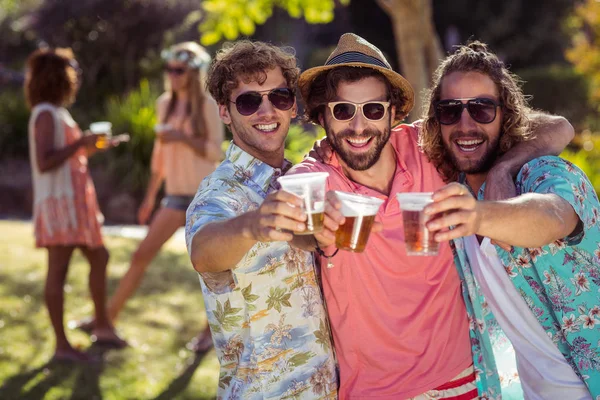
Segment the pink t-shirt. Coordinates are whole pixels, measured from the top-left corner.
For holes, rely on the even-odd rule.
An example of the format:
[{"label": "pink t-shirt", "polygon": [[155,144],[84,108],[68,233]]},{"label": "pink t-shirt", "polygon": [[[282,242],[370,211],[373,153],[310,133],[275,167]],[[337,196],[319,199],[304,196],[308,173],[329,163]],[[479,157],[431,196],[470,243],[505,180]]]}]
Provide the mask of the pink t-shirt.
[{"label": "pink t-shirt", "polygon": [[396,152],[398,162],[389,198],[346,178],[336,158],[328,165],[309,159],[294,167],[290,173],[325,171],[329,173],[328,190],[339,190],[379,197],[385,200],[376,218],[384,225],[383,232],[371,234],[364,253],[340,251],[332,259],[334,268],[326,269],[327,259],[321,259],[322,283],[340,369],[340,398],[360,399],[364,398],[399,399],[416,396],[446,383],[472,364],[468,319],[461,293],[461,287],[449,243],[440,244],[439,256],[433,257],[408,256],[405,249],[402,217],[396,197],[397,192],[433,191],[445,185],[435,168],[419,150],[417,144],[418,129],[413,125],[401,125],[392,131],[390,141]]}]

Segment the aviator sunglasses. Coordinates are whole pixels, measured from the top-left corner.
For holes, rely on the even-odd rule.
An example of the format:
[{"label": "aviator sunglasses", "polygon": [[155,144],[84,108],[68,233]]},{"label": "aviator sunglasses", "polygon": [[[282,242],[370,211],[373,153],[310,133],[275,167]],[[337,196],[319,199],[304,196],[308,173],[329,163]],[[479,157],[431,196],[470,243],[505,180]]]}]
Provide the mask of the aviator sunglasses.
[{"label": "aviator sunglasses", "polygon": [[327,104],[335,120],[340,121],[349,121],[353,119],[359,108],[365,118],[372,121],[380,121],[385,117],[386,111],[390,104],[390,102],[384,102],[374,101],[361,103],[357,103],[340,101],[341,102],[329,102]]},{"label": "aviator sunglasses", "polygon": [[246,116],[256,113],[261,106],[263,97],[266,95],[268,99],[274,107],[282,111],[287,111],[294,105],[295,95],[291,89],[287,88],[276,88],[276,89],[261,91],[249,91],[238,96],[235,101],[230,102],[234,103],[239,114]]},{"label": "aviator sunglasses", "polygon": [[456,123],[460,120],[463,110],[466,108],[472,119],[479,123],[488,124],[495,120],[498,107],[503,105],[489,98],[463,98],[461,99],[451,99],[438,101],[435,105],[435,115],[439,122],[444,125],[451,125]]}]

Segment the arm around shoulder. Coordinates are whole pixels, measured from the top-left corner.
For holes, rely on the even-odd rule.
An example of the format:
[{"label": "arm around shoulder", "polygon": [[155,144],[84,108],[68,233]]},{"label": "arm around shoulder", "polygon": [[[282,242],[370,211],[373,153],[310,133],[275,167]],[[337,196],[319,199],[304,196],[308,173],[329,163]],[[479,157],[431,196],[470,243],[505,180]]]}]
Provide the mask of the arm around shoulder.
[{"label": "arm around shoulder", "polygon": [[561,116],[556,116],[540,112],[535,112],[530,115],[532,133],[538,142],[541,153],[536,157],[548,155],[559,155],[573,139],[575,134],[574,129],[570,122],[565,118]]}]

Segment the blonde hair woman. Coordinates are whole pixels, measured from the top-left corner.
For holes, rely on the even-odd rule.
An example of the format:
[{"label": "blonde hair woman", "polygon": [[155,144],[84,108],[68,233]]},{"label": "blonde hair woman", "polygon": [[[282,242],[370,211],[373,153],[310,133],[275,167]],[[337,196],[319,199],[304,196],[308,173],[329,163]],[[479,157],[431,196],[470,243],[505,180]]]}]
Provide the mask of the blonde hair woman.
[{"label": "blonde hair woman", "polygon": [[[29,124],[29,142],[34,191],[34,203],[33,218],[36,247],[48,249],[48,270],[45,286],[45,299],[56,338],[56,348],[53,359],[61,361],[90,361],[90,356],[73,348],[66,337],[63,323],[64,307],[64,286],[69,265],[74,249],[79,248],[90,264],[89,286],[95,308],[96,325],[93,331],[93,339],[97,342],[123,348],[127,344],[116,335],[106,312],[106,270],[109,254],[103,243],[100,229],[103,219],[98,204],[95,189],[88,170],[88,153],[96,152],[95,145],[100,135],[88,134],[84,135],[65,107],[73,103],[79,87],[81,71],[70,49],[40,49],[32,53],[27,62],[27,73],[24,87],[28,105],[31,109]],[[112,147],[117,143],[110,141],[108,147]]]},{"label": "blonde hair woman", "polygon": [[[149,220],[155,206],[156,196],[164,181],[166,196],[151,221],[147,235],[132,256],[130,268],[120,282],[109,304],[109,316],[114,322],[127,300],[139,286],[145,270],[163,245],[175,232],[178,228],[185,225],[185,213],[202,179],[212,172],[222,157],[221,144],[224,139],[224,129],[219,117],[217,104],[204,90],[204,73],[210,61],[210,57],[203,47],[194,42],[184,42],[162,52],[162,57],[165,62],[165,92],[159,98],[156,105],[158,122],[151,166],[152,173],[145,198],[138,212],[139,223],[144,224]],[[207,327],[193,345],[195,351],[206,351],[212,346],[210,332]],[[89,328],[91,324],[82,324],[82,328]]]}]

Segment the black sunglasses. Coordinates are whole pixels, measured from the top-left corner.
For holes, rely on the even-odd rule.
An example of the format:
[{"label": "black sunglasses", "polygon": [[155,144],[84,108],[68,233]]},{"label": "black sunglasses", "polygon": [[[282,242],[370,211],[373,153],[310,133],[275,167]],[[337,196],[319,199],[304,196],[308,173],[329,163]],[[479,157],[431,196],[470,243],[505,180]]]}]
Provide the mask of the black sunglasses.
[{"label": "black sunglasses", "polygon": [[186,72],[186,68],[180,67],[172,67],[166,66],[165,65],[164,70],[167,74],[182,75]]},{"label": "black sunglasses", "polygon": [[451,99],[438,101],[435,105],[435,115],[439,122],[444,125],[451,125],[456,123],[460,120],[463,110],[466,108],[472,119],[479,123],[488,124],[495,120],[498,107],[503,105],[489,98],[463,98],[461,99]]},{"label": "black sunglasses", "polygon": [[383,119],[391,102],[375,101],[360,103],[347,102],[340,101],[342,102],[330,102],[327,104],[330,109],[333,116],[337,121],[348,121],[353,119],[358,111],[359,108],[365,118],[372,121],[379,121]]},{"label": "black sunglasses", "polygon": [[235,101],[230,102],[234,103],[239,114],[246,116],[251,115],[258,111],[262,102],[263,96],[267,96],[272,105],[276,108],[283,111],[289,110],[294,104],[295,98],[294,92],[288,88],[276,88],[276,89],[261,91],[252,91],[244,93],[238,96]]}]

